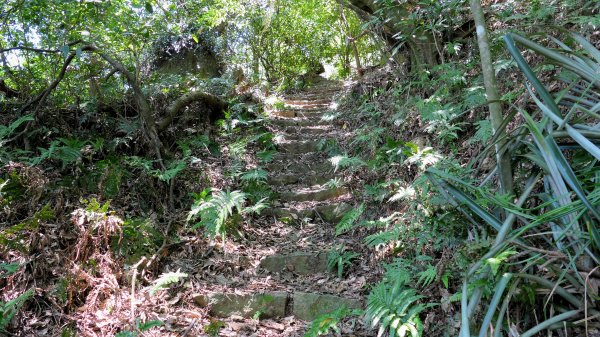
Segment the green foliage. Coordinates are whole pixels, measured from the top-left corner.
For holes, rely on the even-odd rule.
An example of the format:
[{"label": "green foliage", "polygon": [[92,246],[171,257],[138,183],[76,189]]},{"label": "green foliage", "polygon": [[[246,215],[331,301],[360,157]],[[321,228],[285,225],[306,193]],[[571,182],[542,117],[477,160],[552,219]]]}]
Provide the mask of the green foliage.
[{"label": "green foliage", "polygon": [[265,184],[268,177],[268,172],[260,168],[256,168],[243,173],[240,177],[242,183],[249,184]]},{"label": "green foliage", "polygon": [[246,200],[246,194],[239,191],[219,191],[212,195],[207,195],[201,199],[196,200],[192,206],[192,208],[188,215],[188,221],[199,216],[200,221],[194,225],[194,228],[203,226],[209,236],[213,237],[220,235],[224,241],[229,225],[230,228],[236,224],[228,224],[227,220],[236,213],[238,214],[242,212],[243,206]]},{"label": "green foliage", "polygon": [[475,122],[477,130],[473,137],[469,139],[469,143],[478,143],[485,144],[491,139],[493,135],[493,131],[492,126],[490,121],[486,119]]},{"label": "green foliage", "polygon": [[351,229],[362,214],[365,209],[365,205],[361,204],[358,208],[354,208],[350,211],[346,212],[340,221],[336,226],[336,236],[346,232]]},{"label": "green foliage", "polygon": [[336,171],[340,169],[348,169],[355,170],[367,165],[365,162],[359,158],[355,157],[351,157],[347,155],[338,155],[328,159],[334,167]]},{"label": "green foliage", "polygon": [[426,269],[419,273],[418,275],[418,279],[417,283],[423,287],[427,287],[428,286],[436,279],[437,275],[437,269],[433,265],[429,264]]},{"label": "green foliage", "polygon": [[[153,328],[156,327],[162,326],[164,324],[162,321],[156,320],[152,320],[144,322],[142,322],[138,317],[135,322],[136,322],[136,330],[143,333],[144,332],[148,331]],[[134,331],[130,331],[126,330],[120,332],[115,335],[115,337],[137,337],[138,333]]]},{"label": "green foliage", "polygon": [[11,159],[13,159],[12,151],[6,150],[4,146],[9,139],[10,136],[24,123],[33,120],[33,115],[24,115],[9,124],[8,126],[4,125],[0,125],[0,163],[7,163]]},{"label": "green foliage", "polygon": [[5,278],[17,272],[22,266],[21,264],[17,263],[0,263],[0,271],[2,271],[2,273],[0,273],[0,278]]},{"label": "green foliage", "polygon": [[183,159],[179,159],[173,160],[166,164],[166,168],[163,170],[154,168],[155,161],[149,159],[136,156],[132,156],[127,159],[127,164],[135,168],[141,168],[146,173],[160,180],[161,181],[168,182],[175,177],[182,171],[187,167],[187,158]]},{"label": "green foliage", "polygon": [[257,156],[259,160],[263,163],[268,163],[272,162],[274,157],[277,153],[277,151],[275,150],[264,150],[256,153]]},{"label": "green foliage", "polygon": [[[567,292],[566,288],[582,288],[585,281],[567,276],[579,273],[575,259],[597,261],[600,239],[597,228],[600,217],[597,208],[599,202],[597,185],[594,178],[598,173],[596,162],[600,157],[600,151],[592,140],[599,135],[592,126],[597,124],[599,106],[598,66],[600,62],[600,52],[578,34],[570,37],[581,46],[582,51],[576,51],[561,41],[551,39],[560,49],[550,49],[518,35],[506,35],[505,40],[507,48],[527,80],[526,87],[540,111],[532,112],[518,109],[524,123],[508,136],[511,141],[517,139],[508,149],[513,157],[519,156],[526,171],[519,173],[528,178],[517,189],[522,195],[509,197],[493,195],[472,182],[465,181],[447,172],[430,168],[426,175],[442,193],[453,199],[460,208],[480,220],[470,219],[474,226],[493,233],[493,240],[485,245],[466,275],[461,293],[456,296],[461,299],[461,336],[471,336],[470,328],[474,326],[472,308],[483,305],[485,314],[479,325],[479,336],[485,336],[492,324],[493,317],[498,317],[493,328],[501,335],[507,328],[507,303],[515,294],[517,283],[528,283],[547,289],[556,295],[543,300],[544,305],[539,309],[552,317],[541,321],[526,311],[521,313],[522,336],[532,336],[556,324],[567,326],[566,321],[573,319],[588,300],[582,294]],[[559,80],[563,81],[564,90],[552,95],[540,81],[541,76],[530,67],[517,46],[523,46],[546,58],[561,70]],[[577,145],[562,147],[558,145],[556,138],[566,139]],[[509,268],[522,271],[518,274],[502,273]],[[504,218],[499,217],[498,209],[506,211]],[[549,314],[554,308],[561,311],[559,315]],[[551,257],[558,255],[566,257],[558,260]],[[539,254],[540,242],[545,253]],[[526,297],[527,304],[536,301]]]},{"label": "green foliage", "polygon": [[346,251],[346,246],[340,245],[331,249],[328,254],[328,269],[330,272],[336,270],[338,278],[342,278],[345,268],[351,266],[354,259],[361,255],[360,254],[353,252]]},{"label": "green foliage", "polygon": [[325,183],[324,186],[330,189],[340,188],[340,187],[344,186],[344,184],[343,180],[339,177],[334,177]]},{"label": "green foliage", "polygon": [[129,219],[124,222],[121,227],[122,232],[122,236],[118,238],[113,238],[112,243],[113,249],[130,260],[135,260],[144,255],[152,254],[154,252],[159,248],[163,241],[163,235],[155,229],[150,219],[138,218],[134,219]]},{"label": "green foliage", "polygon": [[55,219],[55,215],[49,205],[45,205],[40,209],[34,215],[16,224],[0,230],[0,246],[7,247],[11,249],[15,249],[21,251],[27,251],[27,246],[22,245],[26,234],[40,227],[40,223]]},{"label": "green foliage", "polygon": [[46,160],[56,160],[61,161],[63,170],[68,165],[75,162],[81,158],[81,149],[89,143],[85,140],[60,138],[59,139],[52,141],[49,148],[45,149],[43,148],[39,148],[41,154],[31,160],[31,165],[37,165]]},{"label": "green foliage", "polygon": [[34,289],[32,288],[21,294],[15,298],[5,303],[0,301],[0,331],[4,331],[12,319],[25,303],[26,301],[34,295]]},{"label": "green foliage", "polygon": [[203,327],[204,332],[208,334],[210,336],[218,336],[219,332],[222,328],[226,327],[226,324],[222,321],[214,319],[211,319],[210,323],[207,325]]},{"label": "green foliage", "polygon": [[167,289],[171,284],[179,282],[183,278],[187,277],[189,275],[178,271],[174,272],[163,273],[159,278],[154,281],[152,286],[150,289],[150,294],[153,295],[160,290]]},{"label": "green foliage", "polygon": [[417,303],[424,297],[417,294],[415,290],[410,288],[406,288],[401,282],[389,283],[382,282],[375,286],[369,295],[367,301],[367,308],[365,314],[365,319],[372,328],[379,326],[379,330],[378,335],[381,336],[386,330],[391,337],[402,337],[406,336],[417,337],[421,336],[423,327],[419,314],[429,306]]},{"label": "green foliage", "polygon": [[[360,20],[352,11],[346,11],[350,31],[345,33],[338,28],[339,13],[337,4],[328,1],[318,0],[301,1],[297,0],[285,0],[263,6],[258,6],[251,2],[242,2],[231,0],[217,0],[201,18],[212,26],[220,26],[226,21],[229,25],[230,34],[244,38],[230,40],[232,53],[228,55],[233,63],[245,65],[253,70],[254,80],[261,78],[278,83],[277,90],[284,90],[290,88],[299,88],[309,83],[310,77],[298,78],[299,75],[318,72],[320,63],[333,60],[337,63],[343,63],[346,52],[345,34],[358,35],[362,30]],[[371,61],[381,55],[373,39],[366,37],[358,41],[361,57],[368,57]],[[315,35],[316,30],[320,33]]]},{"label": "green foliage", "polygon": [[201,219],[192,227],[196,228],[202,226],[205,230],[207,235],[212,238],[218,235],[224,240],[227,233],[237,227],[242,214],[259,213],[268,206],[262,200],[251,206],[244,207],[248,195],[240,191],[218,191],[210,196],[205,190],[202,194],[196,195],[196,199],[188,215],[188,221],[199,217]]},{"label": "green foliage", "polygon": [[343,306],[330,313],[323,314],[314,319],[309,325],[303,337],[315,337],[326,334],[329,334],[331,329],[332,330],[338,333],[342,333],[338,325],[345,319],[349,317],[361,315],[362,310],[354,309],[350,309],[346,306]]}]

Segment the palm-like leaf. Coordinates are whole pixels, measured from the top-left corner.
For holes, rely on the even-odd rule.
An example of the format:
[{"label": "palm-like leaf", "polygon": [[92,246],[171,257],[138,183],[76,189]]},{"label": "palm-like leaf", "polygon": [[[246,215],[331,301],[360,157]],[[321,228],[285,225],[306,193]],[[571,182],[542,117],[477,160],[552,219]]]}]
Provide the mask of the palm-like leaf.
[{"label": "palm-like leaf", "polygon": [[[452,198],[466,214],[473,214],[498,232],[493,246],[471,269],[463,285],[462,302],[462,336],[470,336],[469,330],[475,310],[483,295],[481,286],[470,287],[471,276],[479,271],[478,279],[485,279],[496,283],[495,295],[488,303],[478,336],[486,336],[493,317],[497,317],[495,336],[502,334],[508,303],[518,282],[529,282],[548,289],[569,303],[574,310],[569,311],[559,302],[561,314],[540,322],[533,321],[524,326],[522,336],[531,336],[559,322],[577,317],[578,311],[588,301],[580,294],[567,292],[561,283],[566,282],[572,288],[583,288],[584,281],[568,274],[580,275],[573,259],[552,259],[547,255],[574,256],[590,260],[597,265],[599,261],[597,251],[600,247],[600,235],[597,229],[600,218],[597,208],[600,203],[599,192],[594,177],[600,174],[597,163],[600,158],[600,149],[596,144],[600,131],[597,127],[600,108],[600,52],[579,35],[572,36],[583,48],[583,52],[577,52],[558,40],[554,40],[560,49],[550,49],[520,36],[508,34],[505,38],[507,48],[527,80],[527,89],[539,109],[537,114],[518,109],[525,123],[513,133],[511,151],[519,156],[529,172],[540,172],[539,176],[530,179],[515,205],[500,205],[510,212],[507,219],[502,222],[495,215],[471,193],[482,194],[475,187],[443,172],[430,169],[427,176],[442,193]],[[545,57],[561,69],[561,78],[567,86],[563,91],[553,95],[545,87],[520,53],[517,45],[521,45]],[[544,265],[542,275],[520,274],[498,276],[495,272],[504,267],[502,260],[492,270],[485,262],[508,250],[526,254]],[[573,165],[567,152],[575,149],[580,165]],[[577,145],[561,146],[558,139],[569,139]],[[536,196],[530,194],[534,186],[542,190]],[[518,218],[520,226],[514,230],[511,225]],[[544,254],[536,250],[545,241]],[[521,263],[530,270],[529,259]],[[521,209],[523,204],[540,206]],[[504,293],[510,282],[514,282],[509,291]],[[597,313],[597,309],[589,307],[587,311]],[[554,297],[547,300],[553,306]],[[489,201],[494,198],[483,194]],[[513,266],[522,262],[512,261]]]}]

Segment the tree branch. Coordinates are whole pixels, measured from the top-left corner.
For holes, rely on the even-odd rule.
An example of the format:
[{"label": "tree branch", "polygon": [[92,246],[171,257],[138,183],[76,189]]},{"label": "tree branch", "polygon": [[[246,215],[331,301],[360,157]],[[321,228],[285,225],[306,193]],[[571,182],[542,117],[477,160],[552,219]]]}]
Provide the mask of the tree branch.
[{"label": "tree branch", "polygon": [[205,92],[195,91],[182,96],[173,102],[167,109],[167,117],[157,122],[157,128],[160,132],[165,129],[170,125],[177,114],[183,109],[192,103],[198,101],[202,101],[206,104],[213,108],[219,109],[221,111],[225,110],[228,104],[220,98],[214,95]]},{"label": "tree branch", "polygon": [[[62,51],[59,49],[48,49],[38,48],[23,46],[15,46],[17,47],[13,47],[2,49],[0,49],[0,53],[3,53],[16,50],[22,50],[35,52],[40,53],[58,53]],[[72,46],[80,43],[84,41],[80,40],[77,40],[67,44],[67,46],[72,47]]]}]

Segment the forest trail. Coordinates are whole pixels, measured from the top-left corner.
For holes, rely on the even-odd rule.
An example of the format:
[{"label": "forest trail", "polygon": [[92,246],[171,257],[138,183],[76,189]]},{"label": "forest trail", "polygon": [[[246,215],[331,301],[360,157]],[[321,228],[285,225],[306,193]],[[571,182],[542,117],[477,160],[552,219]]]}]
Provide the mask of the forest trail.
[{"label": "forest trail", "polygon": [[256,261],[240,274],[243,281],[195,298],[197,303],[210,307],[211,315],[235,320],[239,316],[246,318],[261,317],[259,326],[248,327],[247,323],[231,324],[220,333],[230,335],[269,336],[276,334],[282,336],[301,336],[307,326],[301,321],[310,321],[321,315],[343,307],[358,308],[363,307],[361,291],[365,278],[349,276],[344,278],[338,278],[335,272],[328,272],[328,253],[335,245],[335,225],[342,215],[351,208],[352,195],[349,189],[330,182],[336,177],[333,168],[326,155],[321,150],[323,142],[341,135],[331,123],[321,118],[332,111],[332,98],[341,88],[328,85],[285,98],[286,109],[270,113],[268,127],[275,136],[275,142],[279,151],[272,162],[265,167],[269,173],[268,182],[278,197],[263,213],[259,222],[246,231],[248,242],[239,261]]}]

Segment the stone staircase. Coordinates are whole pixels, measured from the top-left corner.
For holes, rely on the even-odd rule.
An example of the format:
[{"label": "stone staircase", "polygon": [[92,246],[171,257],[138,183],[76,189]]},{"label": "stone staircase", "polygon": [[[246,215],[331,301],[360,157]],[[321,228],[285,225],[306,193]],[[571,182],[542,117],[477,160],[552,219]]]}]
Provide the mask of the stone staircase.
[{"label": "stone staircase", "polygon": [[279,153],[275,157],[274,161],[266,166],[269,175],[268,182],[279,197],[272,207],[262,213],[270,223],[275,224],[286,233],[264,240],[258,233],[247,246],[253,246],[259,261],[254,267],[253,280],[242,286],[219,293],[208,293],[196,296],[195,300],[199,305],[209,308],[212,315],[223,317],[239,316],[250,317],[259,313],[261,318],[281,319],[292,316],[300,320],[309,321],[324,313],[330,312],[342,306],[353,308],[363,307],[360,294],[340,289],[339,279],[327,271],[327,252],[334,244],[335,223],[350,209],[349,203],[352,197],[349,189],[345,187],[331,187],[327,182],[336,176],[324,153],[319,153],[319,141],[337,136],[335,127],[320,118],[330,110],[331,99],[338,88],[323,88],[285,99],[287,110],[271,113],[269,126],[274,134]]}]

